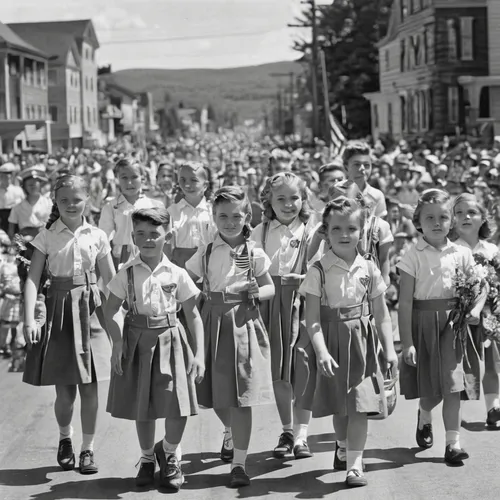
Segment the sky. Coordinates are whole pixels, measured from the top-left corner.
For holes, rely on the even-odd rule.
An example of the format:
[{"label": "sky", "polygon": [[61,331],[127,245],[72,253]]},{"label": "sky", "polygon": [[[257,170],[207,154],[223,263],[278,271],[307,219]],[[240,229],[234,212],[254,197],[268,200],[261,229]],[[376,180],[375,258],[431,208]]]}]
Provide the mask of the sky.
[{"label": "sky", "polygon": [[[294,37],[300,36],[307,38],[309,30],[301,28],[288,28],[286,23],[293,23],[303,6],[299,0],[14,0],[0,2],[0,21],[4,23],[84,19],[89,18],[93,21],[101,47],[98,53],[98,64],[111,64],[114,71],[129,68],[217,68],[246,66],[299,58],[299,54],[291,49]],[[333,1],[319,0],[319,4]]]}]

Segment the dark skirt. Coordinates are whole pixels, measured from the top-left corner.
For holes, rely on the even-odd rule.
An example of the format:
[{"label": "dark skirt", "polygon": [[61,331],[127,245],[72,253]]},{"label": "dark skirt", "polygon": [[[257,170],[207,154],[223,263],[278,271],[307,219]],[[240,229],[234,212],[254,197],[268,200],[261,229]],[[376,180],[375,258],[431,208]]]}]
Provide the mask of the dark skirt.
[{"label": "dark skirt", "polygon": [[193,354],[184,330],[174,314],[158,319],[129,314],[125,317],[122,368],[124,373],[120,376],[112,372],[106,412],[117,418],[139,421],[154,420],[162,418],[174,418],[191,416],[198,413],[198,408],[194,378],[186,373],[193,359]]},{"label": "dark skirt", "polygon": [[299,279],[286,279],[279,276],[272,276],[275,289],[275,294],[273,298],[260,304],[260,311],[269,337],[271,353],[271,366],[273,382],[284,381],[291,383],[292,379],[292,374],[294,347],[297,341],[299,333],[300,320],[304,310],[304,298],[297,293],[300,283]]},{"label": "dark skirt", "polygon": [[235,407],[250,407],[274,402],[272,382],[269,340],[258,307],[248,302],[248,294],[226,294],[211,292],[204,302],[201,313],[205,332],[205,378],[198,386],[198,403],[207,408],[221,409]]},{"label": "dark skirt", "polygon": [[54,385],[76,385],[96,382],[97,378],[92,350],[90,317],[100,304],[99,292],[95,283],[95,275],[90,280],[88,275],[76,278],[62,278],[52,277],[46,300],[47,318],[41,332],[41,337],[38,343],[31,346],[27,351],[26,366],[23,377],[23,381],[29,384],[37,386]]},{"label": "dark skirt", "polygon": [[456,299],[437,299],[433,300],[414,300],[412,315],[412,336],[417,356],[417,367],[407,365],[403,360],[400,364],[400,383],[401,393],[407,399],[443,397],[453,393],[461,393],[461,398],[474,400],[479,399],[482,365],[478,349],[479,343],[469,328],[469,340],[467,346],[467,361],[464,356],[463,350],[460,341],[455,342],[455,334],[448,320],[449,314],[456,303]]},{"label": "dark skirt", "polygon": [[326,306],[321,306],[321,323],[327,349],[339,366],[332,379],[318,373],[314,349],[305,329],[301,329],[300,337],[296,347],[296,361],[294,387],[296,406],[303,409],[312,410],[313,417],[322,417],[331,415],[346,416],[356,413],[387,416],[387,405],[384,389],[384,379],[378,360],[376,335],[369,312],[369,307],[367,303],[349,307],[332,309]]},{"label": "dark skirt", "polygon": [[177,247],[173,249],[171,261],[176,265],[184,269],[187,261],[191,259],[191,258],[196,252],[198,248],[177,248]]},{"label": "dark skirt", "polygon": [[500,374],[500,352],[499,345],[496,341],[492,341],[490,345],[486,348],[484,350],[485,372],[493,374]]}]

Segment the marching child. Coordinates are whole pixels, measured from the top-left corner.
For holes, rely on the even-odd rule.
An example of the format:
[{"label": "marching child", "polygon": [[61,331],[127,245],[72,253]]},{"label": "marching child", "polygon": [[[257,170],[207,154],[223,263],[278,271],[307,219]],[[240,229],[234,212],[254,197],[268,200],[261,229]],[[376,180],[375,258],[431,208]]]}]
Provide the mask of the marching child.
[{"label": "marching child", "polygon": [[[488,213],[484,206],[479,203],[474,195],[465,193],[460,195],[455,199],[453,207],[455,222],[454,229],[458,236],[456,243],[472,250],[473,254],[481,254],[490,261],[500,252],[495,244],[486,241],[492,234]],[[487,413],[486,426],[490,429],[500,429],[500,394],[499,374],[500,360],[499,347],[496,342],[491,342],[489,346],[485,345],[484,354],[485,370],[482,382]]]},{"label": "marching child", "polygon": [[[114,274],[108,239],[103,231],[87,223],[83,216],[89,196],[88,187],[82,177],[69,175],[59,178],[54,187],[54,205],[47,225],[30,244],[35,247],[24,292],[24,334],[29,347],[23,381],[34,386],[54,385],[56,390],[55,412],[60,434],[57,461],[65,471],[75,468],[75,456],[72,441],[72,418],[77,389],[81,398],[81,414],[83,435],[79,464],[81,474],[97,473],[98,468],[94,460],[93,446],[98,406],[97,376],[90,336],[90,316],[101,303],[96,283],[96,264],[106,285]],[[50,287],[47,294],[47,321],[41,331],[35,319],[35,311],[41,278],[46,265],[50,276]]]},{"label": "marching child", "polygon": [[[162,485],[170,489],[179,490],[184,480],[180,465],[181,455],[180,444],[188,417],[198,412],[195,388],[195,382],[200,382],[204,374],[203,326],[196,305],[199,290],[185,271],[170,262],[164,253],[164,246],[170,235],[170,216],[165,208],[150,208],[135,211],[132,215],[134,241],[139,250],[139,254],[123,266],[108,286],[111,293],[107,302],[106,313],[108,328],[113,344],[112,361],[112,373],[107,410],[116,418],[134,420],[141,451],[140,467],[136,480],[137,486],[146,486],[154,483],[155,455],[160,469],[160,480]],[[165,418],[165,437],[155,445],[155,420]],[[178,306],[182,306],[193,343],[191,347],[184,329],[177,318]],[[128,304],[128,311],[121,329],[121,306],[125,300]]]},{"label": "marching child", "polygon": [[116,163],[115,172],[120,188],[120,193],[116,199],[112,199],[104,205],[99,221],[99,226],[106,234],[112,243],[112,250],[113,260],[116,270],[121,265],[128,261],[130,257],[136,255],[137,251],[132,240],[132,224],[131,215],[134,210],[145,208],[160,207],[164,206],[160,200],[156,200],[146,197],[142,192],[142,178],[140,165],[127,159],[121,159]]},{"label": "marching child", "polygon": [[282,172],[268,178],[261,195],[264,212],[264,222],[256,227],[251,237],[257,248],[262,248],[271,260],[270,272],[275,288],[275,296],[269,301],[265,301],[259,306],[269,336],[271,352],[271,362],[274,392],[283,430],[273,454],[277,458],[283,458],[293,451],[295,458],[306,458],[312,456],[307,443],[307,434],[310,412],[303,409],[293,408],[292,373],[294,347],[299,334],[299,328],[303,313],[303,301],[297,291],[305,275],[307,260],[307,247],[312,233],[308,225],[311,212],[308,202],[308,190],[305,182],[291,172]]},{"label": "marching child", "polygon": [[[367,481],[364,475],[362,457],[366,442],[368,414],[387,414],[387,404],[384,391],[376,388],[383,388],[386,366],[380,366],[376,336],[378,332],[386,363],[394,376],[397,368],[397,359],[392,340],[392,326],[384,295],[386,285],[377,267],[358,253],[357,248],[364,226],[365,209],[356,200],[341,197],[328,203],[323,214],[322,230],[329,249],[322,258],[310,267],[299,290],[306,298],[306,324],[310,339],[300,338],[297,354],[305,358],[304,363],[297,363],[297,369],[305,368],[308,374],[302,395],[297,403],[300,407],[312,409],[313,418],[332,415],[337,439],[334,461],[334,469],[347,470],[346,483],[348,487],[366,486]],[[345,450],[341,456],[340,450]]]},{"label": "marching child", "polygon": [[178,181],[182,197],[178,202],[171,205],[168,209],[171,219],[173,235],[169,253],[173,262],[184,269],[186,263],[196,252],[199,247],[206,245],[214,240],[216,229],[213,221],[212,208],[208,197],[211,187],[211,173],[201,162],[188,161],[181,166],[178,173]]},{"label": "marching child", "polygon": [[218,235],[213,242],[200,249],[185,265],[192,274],[203,279],[205,297],[201,312],[205,331],[206,375],[198,390],[199,403],[207,408],[213,408],[225,427],[225,437],[220,456],[226,461],[232,461],[230,486],[234,488],[249,485],[250,481],[245,469],[245,465],[252,427],[252,407],[272,402],[272,387],[269,339],[259,311],[258,303],[271,299],[274,293],[274,285],[269,273],[270,261],[264,251],[248,240],[250,231],[251,205],[245,193],[240,187],[228,186],[216,191],[213,203],[213,213]]},{"label": "marching child", "polygon": [[[413,216],[413,223],[420,235],[417,243],[408,250],[397,265],[400,275],[399,331],[404,349],[400,380],[401,392],[407,399],[420,399],[419,406],[416,440],[421,449],[433,447],[432,410],[443,400],[443,418],[446,435],[445,462],[449,464],[460,464],[470,456],[460,445],[461,410],[461,394],[466,395],[470,399],[479,399],[479,353],[468,352],[468,361],[464,359],[461,341],[455,341],[455,335],[447,316],[457,303],[454,281],[457,269],[466,272],[474,263],[472,251],[449,241],[448,237],[453,219],[452,203],[449,194],[437,189],[430,189],[423,192]],[[484,292],[470,312],[467,323],[477,324],[486,299]]]}]

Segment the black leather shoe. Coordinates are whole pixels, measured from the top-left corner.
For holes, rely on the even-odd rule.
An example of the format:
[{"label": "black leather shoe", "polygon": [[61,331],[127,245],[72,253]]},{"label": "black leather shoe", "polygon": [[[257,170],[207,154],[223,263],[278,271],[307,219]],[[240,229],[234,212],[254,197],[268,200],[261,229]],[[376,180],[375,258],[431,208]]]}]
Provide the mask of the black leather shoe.
[{"label": "black leather shoe", "polygon": [[294,445],[294,441],[292,433],[288,432],[283,432],[280,436],[279,441],[277,447],[273,451],[273,456],[276,458],[283,458],[287,455],[289,455],[292,453]]},{"label": "black leather shoe", "polygon": [[73,449],[71,438],[65,438],[60,441],[59,444],[57,456],[57,463],[61,466],[63,470],[73,470],[75,467],[75,458],[74,447]]},{"label": "black leather shoe", "polygon": [[347,470],[347,461],[345,460],[341,460],[338,456],[338,454],[339,446],[337,441],[335,444],[334,462],[333,465],[333,469],[336,470]]},{"label": "black leather shoe", "polygon": [[234,455],[234,448],[226,448],[226,443],[230,440],[226,439],[226,435],[224,435],[223,443],[221,449],[220,454],[220,458],[223,462],[227,463],[231,463],[233,459]]},{"label": "black leather shoe", "polygon": [[155,464],[154,462],[141,462],[139,470],[135,480],[136,486],[141,487],[148,486],[154,484]]},{"label": "black leather shoe", "polygon": [[177,491],[179,490],[184,482],[184,477],[179,463],[175,455],[172,454],[167,457],[163,448],[163,442],[159,441],[155,446],[154,451],[160,470],[160,482],[163,487]]},{"label": "black leather shoe", "polygon": [[95,461],[93,451],[85,450],[80,453],[79,461],[79,465],[80,473],[86,475],[94,474],[98,472],[98,467]]},{"label": "black leather shoe", "polygon": [[230,482],[230,488],[237,488],[244,487],[250,485],[250,479],[245,470],[242,467],[238,466],[231,469]]},{"label": "black leather shoe", "polygon": [[461,464],[465,460],[469,458],[469,454],[465,450],[452,448],[449,444],[446,447],[444,459],[447,464],[454,465]]},{"label": "black leather shoe", "polygon": [[293,449],[293,452],[295,459],[299,459],[308,458],[312,457],[313,455],[308,446],[307,442],[303,441],[295,445]]},{"label": "black leather shoe", "polygon": [[432,424],[425,424],[421,430],[419,427],[420,415],[420,411],[419,409],[417,418],[416,441],[420,448],[427,449],[431,448],[433,445],[433,429]]},{"label": "black leather shoe", "polygon": [[362,487],[367,486],[368,483],[366,478],[362,472],[356,469],[351,469],[348,473],[346,479],[346,483],[347,487],[351,488]]},{"label": "black leather shoe", "polygon": [[488,429],[493,430],[500,430],[500,408],[496,407],[497,408],[493,408],[488,412],[487,416],[486,425]]}]

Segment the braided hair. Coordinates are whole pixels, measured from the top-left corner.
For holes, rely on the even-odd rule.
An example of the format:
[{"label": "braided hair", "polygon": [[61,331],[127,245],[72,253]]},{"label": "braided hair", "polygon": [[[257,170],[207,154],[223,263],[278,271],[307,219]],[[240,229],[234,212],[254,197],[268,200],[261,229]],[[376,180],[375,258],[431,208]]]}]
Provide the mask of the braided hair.
[{"label": "braided hair", "polygon": [[56,199],[58,190],[66,187],[76,189],[80,189],[84,191],[88,197],[89,193],[89,188],[88,184],[84,178],[79,176],[73,175],[64,175],[57,180],[54,186],[53,191],[53,206],[46,225],[46,229],[50,229],[50,228],[60,216],[60,214]]}]

